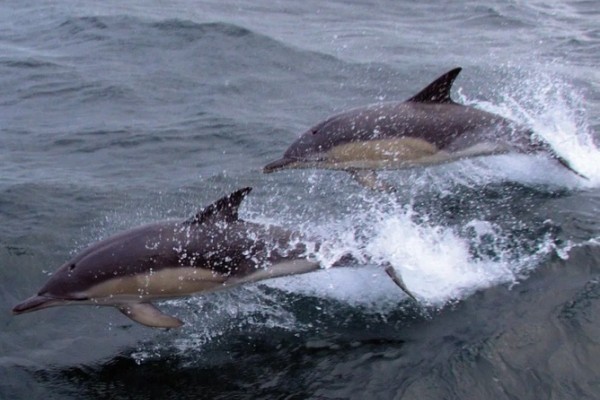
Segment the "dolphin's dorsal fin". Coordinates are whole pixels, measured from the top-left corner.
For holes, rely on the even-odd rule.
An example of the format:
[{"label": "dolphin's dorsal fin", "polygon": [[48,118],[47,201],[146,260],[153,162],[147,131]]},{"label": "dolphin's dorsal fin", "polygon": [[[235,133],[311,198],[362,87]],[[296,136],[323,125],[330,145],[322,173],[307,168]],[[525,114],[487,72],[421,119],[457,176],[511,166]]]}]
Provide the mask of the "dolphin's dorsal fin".
[{"label": "dolphin's dorsal fin", "polygon": [[429,103],[452,103],[450,95],[450,91],[454,81],[460,72],[462,68],[458,67],[447,72],[435,80],[417,94],[406,101],[412,102]]},{"label": "dolphin's dorsal fin", "polygon": [[191,224],[200,224],[218,215],[223,221],[232,222],[238,220],[238,212],[240,204],[245,197],[252,189],[251,187],[247,187],[238,190],[218,200],[205,208],[189,220],[187,222]]}]

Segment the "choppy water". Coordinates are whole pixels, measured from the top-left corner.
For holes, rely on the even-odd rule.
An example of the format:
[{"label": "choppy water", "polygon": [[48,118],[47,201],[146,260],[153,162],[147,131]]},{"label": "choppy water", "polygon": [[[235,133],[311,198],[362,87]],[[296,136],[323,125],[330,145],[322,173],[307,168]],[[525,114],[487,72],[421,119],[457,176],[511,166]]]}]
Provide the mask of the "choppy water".
[{"label": "choppy water", "polygon": [[[600,216],[600,153],[596,145],[600,128],[600,6],[597,1],[471,2],[341,2],[185,1],[172,2],[128,1],[85,2],[17,1],[0,3],[0,305],[0,398],[526,398],[595,399],[600,391]],[[367,263],[161,304],[187,323],[181,331],[160,332],[135,325],[113,309],[86,307],[56,308],[13,318],[10,307],[35,292],[53,270],[81,247],[120,230],[167,217],[185,217],[229,191],[249,185],[255,188],[242,210],[243,217],[258,222],[270,222],[322,236],[328,242],[320,255],[326,266],[344,251],[394,265],[421,301],[418,307],[408,301],[377,265]],[[260,167],[282,153],[300,132],[336,111],[377,101],[408,98],[441,73],[462,65],[454,96],[463,102],[529,124],[590,180],[583,181],[544,158],[511,155],[466,161],[429,169],[385,173],[386,179],[401,190],[388,197],[363,190],[342,172],[296,171],[262,176]]]}]

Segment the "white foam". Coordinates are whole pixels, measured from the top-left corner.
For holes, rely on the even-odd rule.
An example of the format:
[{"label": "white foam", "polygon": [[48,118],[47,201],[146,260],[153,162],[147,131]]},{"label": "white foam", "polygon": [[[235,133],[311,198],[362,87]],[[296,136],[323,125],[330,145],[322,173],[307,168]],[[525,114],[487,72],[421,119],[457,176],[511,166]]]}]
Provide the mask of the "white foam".
[{"label": "white foam", "polygon": [[[360,268],[334,268],[322,273],[267,282],[268,285],[287,290],[336,299],[354,305],[368,306],[377,312],[385,312],[391,304],[396,304],[407,297],[392,281],[384,271],[382,265],[390,263],[402,277],[406,285],[418,298],[422,305],[441,307],[447,302],[463,298],[477,290],[503,282],[514,282],[516,273],[506,260],[473,259],[469,247],[470,243],[485,235],[493,234],[493,228],[486,221],[474,221],[470,223],[476,233],[476,238],[466,239],[452,229],[415,222],[411,209],[401,208],[394,211],[391,215],[373,209],[369,216],[371,222],[366,225],[363,217],[358,217],[360,229],[370,232],[368,236],[361,238],[349,233],[344,236],[331,235],[332,239],[326,240],[317,256],[323,259],[325,265],[330,265],[331,255],[342,255],[348,250],[357,258],[367,260],[368,264]],[[345,232],[356,232],[359,227],[350,229],[346,220]]]},{"label": "white foam", "polygon": [[[536,251],[527,255],[511,253],[511,246],[501,246],[510,241],[511,233],[489,221],[474,219],[457,226],[446,226],[428,219],[427,215],[417,215],[412,207],[399,204],[397,197],[391,200],[366,191],[364,196],[337,199],[338,209],[329,216],[311,215],[314,205],[306,205],[304,219],[288,208],[267,212],[254,212],[250,219],[255,222],[293,227],[322,241],[319,251],[313,254],[327,269],[314,273],[270,280],[230,293],[213,294],[186,301],[195,312],[186,319],[193,332],[183,333],[176,345],[184,352],[215,339],[233,329],[240,329],[240,323],[300,331],[306,328],[286,305],[279,302],[281,298],[264,289],[264,285],[291,293],[341,301],[351,307],[361,307],[361,312],[382,314],[395,310],[408,298],[383,271],[383,265],[390,263],[415,295],[421,305],[438,308],[466,298],[475,292],[499,284],[517,282],[538,265],[540,259],[554,251],[560,256],[566,258],[573,242],[558,249],[551,237],[538,238]],[[578,178],[554,161],[540,157],[513,154],[468,160],[423,170],[404,171],[396,175],[397,181],[409,198],[418,194],[436,192],[441,196],[453,196],[457,186],[476,188],[487,183],[507,180],[565,186],[575,189],[598,185],[600,181],[600,153],[593,140],[582,105],[582,97],[567,84],[547,75],[538,74],[526,80],[518,79],[518,91],[509,85],[499,89],[501,101],[495,104],[463,98],[461,102],[485,109],[530,126],[553,145],[557,153],[569,161],[575,169],[589,177],[589,181]],[[312,173],[307,195],[322,198],[333,195],[328,191],[348,193],[348,181],[337,187],[330,186],[331,175]],[[360,266],[330,268],[343,254],[352,254]],[[472,251],[481,247],[491,251]],[[206,307],[217,302],[214,308]]]},{"label": "white foam", "polygon": [[[311,232],[327,239],[317,257],[328,267],[342,254],[349,253],[369,264],[361,269],[335,270],[311,276],[284,279],[268,284],[291,291],[309,293],[357,304],[375,306],[379,300],[384,304],[399,296],[398,290],[378,265],[390,262],[402,277],[406,285],[425,305],[442,306],[448,302],[464,298],[481,289],[502,283],[515,282],[536,266],[539,258],[554,251],[563,256],[568,249],[557,248],[550,238],[541,238],[536,253],[516,259],[504,249],[495,248],[495,258],[474,257],[470,250],[483,236],[491,237],[500,243],[506,233],[488,221],[475,220],[468,222],[464,228],[472,228],[476,235],[468,238],[454,228],[440,226],[421,221],[416,223],[410,208],[393,207],[384,209],[373,204],[371,209],[357,213],[347,218],[308,228]],[[569,161],[574,168],[589,177],[589,181],[579,178],[556,162],[545,157],[514,154],[469,160],[445,166],[442,171],[433,169],[420,170],[418,175],[410,173],[411,193],[433,186],[443,194],[457,184],[469,187],[493,181],[515,180],[530,184],[547,184],[578,188],[597,186],[600,182],[600,152],[592,139],[593,135],[588,125],[582,96],[569,84],[549,74],[537,71],[525,79],[521,77],[497,90],[502,100],[497,104],[470,100],[462,96],[461,102],[501,115],[529,126],[551,144],[557,153]]]},{"label": "white foam", "polygon": [[550,143],[556,153],[568,161],[573,168],[588,178],[588,180],[578,178],[555,162],[537,157],[521,157],[510,154],[510,164],[504,159],[495,158],[488,159],[490,171],[501,171],[505,170],[529,183],[544,183],[575,187],[597,187],[600,183],[600,151],[594,140],[594,133],[590,127],[583,94],[569,83],[560,77],[543,70],[529,72],[526,76],[520,76],[509,82],[503,87],[498,87],[495,91],[501,100],[493,103],[488,101],[472,100],[459,91],[460,102],[506,117],[531,128],[534,132]]}]

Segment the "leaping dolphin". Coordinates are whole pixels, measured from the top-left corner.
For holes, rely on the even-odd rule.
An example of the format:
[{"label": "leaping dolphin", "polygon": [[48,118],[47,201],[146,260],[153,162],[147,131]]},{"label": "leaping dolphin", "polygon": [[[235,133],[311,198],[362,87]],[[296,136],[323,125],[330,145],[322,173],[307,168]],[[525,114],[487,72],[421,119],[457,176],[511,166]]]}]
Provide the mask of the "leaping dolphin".
[{"label": "leaping dolphin", "polygon": [[455,68],[436,79],[420,92],[404,102],[385,102],[357,108],[332,116],[312,127],[298,138],[285,152],[283,157],[266,165],[263,171],[267,173],[285,169],[314,168],[345,170],[353,173],[386,169],[400,169],[444,163],[465,158],[514,152],[529,153],[543,152],[554,158],[564,166],[579,175],[566,160],[556,154],[549,145],[529,129],[500,116],[454,102],[450,95],[452,85],[462,68]]},{"label": "leaping dolphin", "polygon": [[244,188],[224,197],[210,205],[188,220],[159,222],[132,229],[109,237],[90,246],[60,267],[50,278],[37,294],[15,306],[12,313],[19,314],[54,306],[84,304],[114,306],[134,321],[150,327],[172,328],[181,326],[183,322],[176,318],[162,313],[151,301],[184,296],[229,288],[236,285],[287,275],[311,272],[320,268],[319,263],[310,259],[306,245],[294,234],[282,228],[273,226],[268,227],[238,219],[239,205],[252,188]]}]

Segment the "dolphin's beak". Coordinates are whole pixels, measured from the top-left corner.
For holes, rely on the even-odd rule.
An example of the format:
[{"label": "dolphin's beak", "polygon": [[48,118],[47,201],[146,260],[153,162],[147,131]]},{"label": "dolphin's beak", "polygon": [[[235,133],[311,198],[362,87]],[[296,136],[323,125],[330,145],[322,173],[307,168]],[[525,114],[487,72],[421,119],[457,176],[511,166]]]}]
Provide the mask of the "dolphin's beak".
[{"label": "dolphin's beak", "polygon": [[266,165],[263,169],[263,173],[270,173],[274,172],[278,170],[284,169],[289,165],[295,162],[296,160],[284,157],[280,159],[272,162]]},{"label": "dolphin's beak", "polygon": [[64,300],[41,295],[35,295],[20,303],[15,306],[12,311],[14,315],[34,311],[45,308],[64,303]]}]

